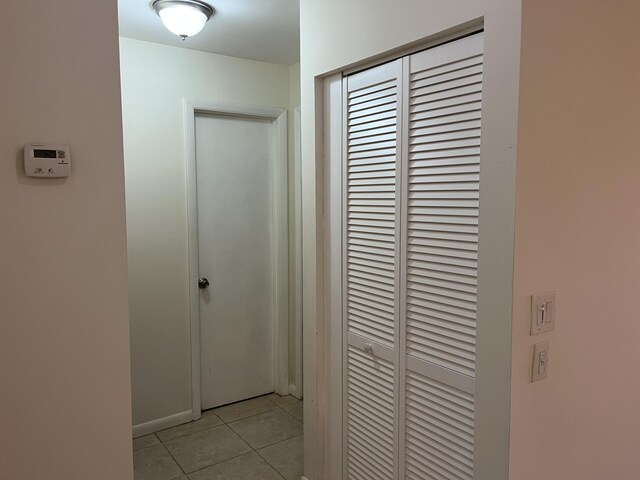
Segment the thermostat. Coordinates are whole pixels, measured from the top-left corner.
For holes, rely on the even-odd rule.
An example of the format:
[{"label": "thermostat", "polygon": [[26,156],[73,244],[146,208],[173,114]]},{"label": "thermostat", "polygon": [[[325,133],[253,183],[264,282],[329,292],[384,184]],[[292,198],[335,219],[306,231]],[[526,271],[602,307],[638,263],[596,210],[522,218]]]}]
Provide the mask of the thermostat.
[{"label": "thermostat", "polygon": [[46,177],[51,178],[66,177],[70,176],[71,170],[71,159],[69,146],[45,144],[27,144],[24,148],[24,166],[26,175],[34,177]]}]

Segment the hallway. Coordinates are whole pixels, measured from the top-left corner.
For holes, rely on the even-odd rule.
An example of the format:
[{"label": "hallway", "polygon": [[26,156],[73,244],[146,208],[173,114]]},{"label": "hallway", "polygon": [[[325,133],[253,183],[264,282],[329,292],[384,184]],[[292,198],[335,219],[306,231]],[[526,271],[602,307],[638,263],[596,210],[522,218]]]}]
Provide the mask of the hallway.
[{"label": "hallway", "polygon": [[232,480],[236,479],[251,480],[299,480],[302,475],[302,402],[291,396],[281,397],[275,393],[203,412],[202,418],[194,422],[171,428],[133,440],[134,458],[134,480]]}]

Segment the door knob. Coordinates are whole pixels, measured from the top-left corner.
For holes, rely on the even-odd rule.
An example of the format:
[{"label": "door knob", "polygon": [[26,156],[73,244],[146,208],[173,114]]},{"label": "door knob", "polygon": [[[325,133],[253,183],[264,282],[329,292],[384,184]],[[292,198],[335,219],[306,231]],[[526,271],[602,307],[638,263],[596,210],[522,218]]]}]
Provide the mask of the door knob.
[{"label": "door knob", "polygon": [[209,282],[207,278],[203,277],[198,280],[198,285],[200,289],[205,289],[209,286]]}]

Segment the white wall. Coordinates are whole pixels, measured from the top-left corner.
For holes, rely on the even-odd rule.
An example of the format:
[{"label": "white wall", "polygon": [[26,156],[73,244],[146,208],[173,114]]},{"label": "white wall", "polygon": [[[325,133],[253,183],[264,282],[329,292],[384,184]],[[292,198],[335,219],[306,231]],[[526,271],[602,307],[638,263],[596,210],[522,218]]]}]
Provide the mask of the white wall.
[{"label": "white wall", "polygon": [[506,479],[508,464],[508,427],[510,365],[513,222],[520,27],[520,1],[508,0],[409,0],[392,4],[378,0],[301,0],[301,68],[304,248],[304,283],[305,429],[305,474],[309,480],[325,478],[322,465],[326,446],[320,443],[323,438],[324,418],[317,415],[326,413],[325,399],[319,396],[327,391],[326,379],[330,373],[321,370],[326,329],[322,308],[323,291],[322,246],[318,239],[322,238],[322,135],[316,127],[322,125],[322,98],[316,94],[316,82],[318,77],[354,64],[402,51],[405,46],[421,42],[442,32],[483,17],[485,26],[485,62],[482,153],[481,217],[478,316],[477,427],[479,436],[475,477],[481,480]]},{"label": "white wall", "polygon": [[133,408],[133,424],[137,425],[191,410],[189,297],[188,292],[188,265],[183,98],[192,98],[207,101],[223,101],[264,106],[288,108],[290,103],[290,70],[288,66],[258,62],[156,44],[121,37],[122,89],[124,124],[130,299]]},{"label": "white wall", "polygon": [[[518,480],[540,479],[631,480],[640,478],[640,308],[637,297],[640,284],[640,95],[640,64],[637,21],[640,17],[640,4],[634,0],[607,2],[595,0],[526,0],[523,9],[521,92],[518,143],[511,439],[511,479]],[[557,296],[556,332],[532,337],[528,335],[530,293],[555,289]],[[533,343],[547,338],[550,342],[550,368],[547,381],[529,384]]]},{"label": "white wall", "polygon": [[[66,479],[123,480],[132,478],[128,308],[123,167],[116,0],[96,2],[32,0],[28,2],[3,2],[0,18],[0,56],[2,91],[0,122],[0,380],[0,480]],[[22,146],[31,141],[70,144],[73,173],[69,179],[31,179],[23,175]]]}]

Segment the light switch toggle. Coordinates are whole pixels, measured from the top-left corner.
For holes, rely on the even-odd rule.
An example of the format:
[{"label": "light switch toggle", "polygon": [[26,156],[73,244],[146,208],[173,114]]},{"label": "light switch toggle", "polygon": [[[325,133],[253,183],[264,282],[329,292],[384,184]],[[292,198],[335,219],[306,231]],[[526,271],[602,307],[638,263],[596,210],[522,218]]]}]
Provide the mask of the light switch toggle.
[{"label": "light switch toggle", "polygon": [[549,292],[551,293],[539,294],[535,294],[531,296],[531,323],[530,334],[534,335],[554,330],[555,326],[555,311],[556,301],[555,292]]},{"label": "light switch toggle", "polygon": [[537,325],[541,325],[545,323],[545,312],[547,309],[547,305],[549,305],[548,301],[547,303],[541,303],[536,306],[537,308],[537,314],[536,323]]},{"label": "light switch toggle", "polygon": [[546,341],[535,344],[534,349],[532,372],[531,378],[531,382],[535,382],[546,379],[549,366],[549,342]]}]

